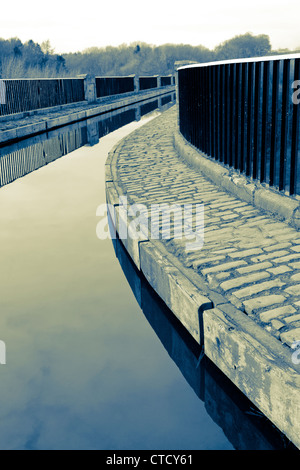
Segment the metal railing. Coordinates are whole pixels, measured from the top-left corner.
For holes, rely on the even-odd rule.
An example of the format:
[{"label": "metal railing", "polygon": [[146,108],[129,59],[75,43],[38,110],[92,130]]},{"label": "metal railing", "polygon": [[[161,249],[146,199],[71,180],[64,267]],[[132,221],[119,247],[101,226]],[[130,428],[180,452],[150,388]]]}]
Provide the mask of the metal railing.
[{"label": "metal railing", "polygon": [[179,116],[180,131],[188,141],[206,155],[235,169],[256,180],[292,195],[300,194],[300,140],[299,136],[300,118],[300,91],[296,89],[300,87],[300,54],[293,54],[285,56],[279,56],[219,62],[181,67],[178,72]]},{"label": "metal railing", "polygon": [[148,89],[157,88],[158,87],[158,83],[157,76],[142,76],[140,77],[139,78],[139,90],[144,90]]},{"label": "metal railing", "polygon": [[169,86],[173,85],[173,76],[161,76],[160,79],[160,84],[163,88],[165,86]]},{"label": "metal railing", "polygon": [[141,91],[149,89],[174,85],[173,76],[163,76],[165,77],[151,76],[139,77],[134,75],[126,76],[95,77],[88,75],[83,75],[76,78],[58,79],[0,79],[0,117],[58,106],[86,101],[93,104],[98,98]]},{"label": "metal railing", "polygon": [[0,116],[9,115],[50,107],[85,101],[84,80],[75,78],[63,79],[57,79],[17,79],[1,80]]},{"label": "metal railing", "polygon": [[97,98],[118,94],[128,93],[129,92],[134,92],[135,88],[134,76],[123,76],[119,77],[96,77],[96,84]]}]

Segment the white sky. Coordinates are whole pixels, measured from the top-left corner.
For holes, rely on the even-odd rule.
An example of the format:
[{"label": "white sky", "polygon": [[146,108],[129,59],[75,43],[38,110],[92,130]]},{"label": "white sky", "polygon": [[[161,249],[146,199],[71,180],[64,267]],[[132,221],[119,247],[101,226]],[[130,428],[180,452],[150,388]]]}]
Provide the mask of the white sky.
[{"label": "white sky", "polygon": [[0,37],[5,38],[18,37],[23,41],[31,39],[40,43],[48,38],[57,53],[80,51],[88,47],[101,47],[109,45],[115,46],[136,41],[157,45],[166,43],[203,45],[211,49],[225,40],[246,32],[269,35],[273,48],[295,48],[300,45],[300,25],[299,21],[300,11],[299,0],[248,0],[244,2],[240,0],[172,0],[143,0],[88,0],[84,1],[74,0],[52,0],[48,1],[34,0],[4,0],[0,9]]}]

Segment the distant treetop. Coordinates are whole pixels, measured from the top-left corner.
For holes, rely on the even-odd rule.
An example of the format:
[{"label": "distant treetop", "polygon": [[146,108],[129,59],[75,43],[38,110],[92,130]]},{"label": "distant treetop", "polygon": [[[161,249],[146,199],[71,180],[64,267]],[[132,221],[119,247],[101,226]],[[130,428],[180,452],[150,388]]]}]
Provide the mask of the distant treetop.
[{"label": "distant treetop", "polygon": [[[119,75],[123,76],[132,74],[143,75],[170,75],[178,68],[178,64],[200,63],[221,60],[254,57],[276,54],[283,50],[272,51],[269,37],[263,34],[255,36],[250,32],[234,37],[225,41],[212,50],[201,45],[197,46],[186,44],[167,44],[156,46],[141,42],[137,42],[130,44],[123,44],[117,47],[108,46],[103,48],[91,47],[81,52],[56,55],[49,40],[45,41],[40,45],[31,40],[23,44],[18,38],[12,38],[8,40],[0,39],[0,78],[23,78],[62,77],[75,76],[88,73],[100,76]],[[283,53],[296,52],[285,49]]]}]

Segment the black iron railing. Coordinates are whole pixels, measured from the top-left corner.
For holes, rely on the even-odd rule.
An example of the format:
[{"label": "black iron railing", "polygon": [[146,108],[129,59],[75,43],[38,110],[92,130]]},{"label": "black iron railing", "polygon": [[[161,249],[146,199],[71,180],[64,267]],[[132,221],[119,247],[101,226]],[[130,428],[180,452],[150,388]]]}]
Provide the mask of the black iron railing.
[{"label": "black iron railing", "polygon": [[148,89],[157,88],[158,86],[157,76],[142,76],[144,77],[139,77],[139,90],[144,90]]},{"label": "black iron railing", "polygon": [[1,80],[0,89],[0,116],[8,115],[61,105],[84,101],[85,100],[84,83],[84,79],[73,79],[17,79]]},{"label": "black iron railing", "polygon": [[173,76],[161,76],[160,79],[160,84],[163,88],[165,86],[169,86],[173,85]]},{"label": "black iron railing", "polygon": [[156,88],[169,86],[174,84],[174,76],[148,76],[138,77],[133,75],[129,76],[107,77],[93,77],[84,75],[77,78],[59,79],[0,79],[0,116],[9,116],[14,114],[27,112],[47,108],[86,101],[93,102],[98,98],[141,91]]},{"label": "black iron railing", "polygon": [[179,113],[180,131],[188,141],[208,156],[238,170],[253,179],[274,187],[291,195],[300,194],[300,140],[299,136],[300,118],[300,54],[286,56],[280,56],[220,62],[182,67],[178,72]]},{"label": "black iron railing", "polygon": [[99,98],[107,96],[132,92],[135,90],[134,80],[134,76],[123,76],[119,77],[96,77],[96,84],[97,98]]}]

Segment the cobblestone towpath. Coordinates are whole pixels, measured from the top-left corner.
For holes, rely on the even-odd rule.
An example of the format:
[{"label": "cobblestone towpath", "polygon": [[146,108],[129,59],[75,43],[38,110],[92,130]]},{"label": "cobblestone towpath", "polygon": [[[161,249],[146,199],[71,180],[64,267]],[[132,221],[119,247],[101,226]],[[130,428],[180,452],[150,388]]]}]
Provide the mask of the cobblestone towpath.
[{"label": "cobblestone towpath", "polygon": [[161,240],[168,251],[175,255],[185,268],[190,269],[206,283],[212,292],[219,293],[287,347],[291,347],[300,337],[300,235],[297,230],[261,211],[250,204],[242,201],[220,189],[194,169],[189,167],[176,152],[173,143],[173,137],[177,124],[176,106],[132,134],[123,144],[116,163],[118,184],[129,203],[140,203],[150,208],[152,204],[204,204],[204,243],[202,249],[187,251],[186,246],[187,240],[183,238],[167,237]]},{"label": "cobblestone towpath", "polygon": [[[178,142],[177,107],[172,107],[119,142],[110,154],[106,163],[106,187],[108,207],[124,245],[139,270],[202,348],[202,352],[234,383],[262,413],[300,449],[300,235],[296,229],[266,212],[224,190],[214,176],[214,184],[200,165],[196,168],[187,163],[187,159]],[[198,245],[192,244],[194,233],[198,234]]]}]

